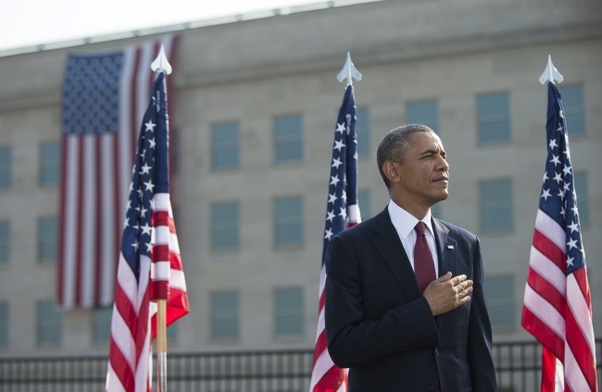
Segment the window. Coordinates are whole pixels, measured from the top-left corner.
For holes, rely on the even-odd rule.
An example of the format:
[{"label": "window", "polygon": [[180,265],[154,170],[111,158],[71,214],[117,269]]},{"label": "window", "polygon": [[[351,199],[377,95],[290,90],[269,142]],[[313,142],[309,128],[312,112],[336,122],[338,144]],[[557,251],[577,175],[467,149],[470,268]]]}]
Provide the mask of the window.
[{"label": "window", "polygon": [[439,127],[438,104],[436,100],[425,100],[423,101],[407,102],[407,123],[412,124],[422,124],[427,126],[438,134],[440,131]]},{"label": "window", "polygon": [[239,294],[234,291],[219,291],[211,293],[211,337],[216,340],[229,339],[237,339],[239,335],[239,321],[238,317],[239,311]]},{"label": "window", "polygon": [[371,192],[368,190],[358,190],[358,202],[360,210],[360,213],[362,220],[366,220],[372,216],[370,207],[371,205]]},{"label": "window", "polygon": [[511,180],[488,180],[479,182],[479,199],[480,221],[480,228],[485,231],[496,230],[508,230],[513,228],[513,213],[512,190],[512,184]]},{"label": "window", "polygon": [[6,220],[0,222],[0,265],[7,264],[10,258],[10,222]]},{"label": "window", "polygon": [[590,218],[589,206],[587,174],[583,172],[576,172],[574,176],[574,187],[577,194],[577,205],[579,213],[579,217],[581,226],[587,225],[591,223]]},{"label": "window", "polygon": [[239,124],[236,122],[226,122],[212,125],[211,130],[211,159],[212,169],[216,171],[220,170],[235,169],[239,168],[239,142],[240,137]]},{"label": "window", "polygon": [[290,116],[282,116],[274,118],[274,140],[275,162],[280,163],[301,162],[303,159],[303,130],[302,117],[299,115],[292,115]]},{"label": "window", "polygon": [[514,276],[496,276],[496,277],[487,277],[485,283],[489,314],[492,326],[497,327],[514,327],[516,322],[515,301],[515,297]]},{"label": "window", "polygon": [[499,143],[510,142],[511,138],[510,106],[509,101],[509,95],[506,93],[499,93],[497,94],[485,94],[477,96],[478,124],[478,139],[480,145]]},{"label": "window", "polygon": [[36,307],[37,317],[37,343],[40,345],[55,345],[61,343],[61,335],[62,323],[61,314],[55,307],[54,301],[51,300],[47,301],[42,301],[38,302]]},{"label": "window", "polygon": [[40,182],[42,186],[50,186],[59,184],[60,162],[60,145],[58,142],[42,143],[40,157]]},{"label": "window", "polygon": [[371,151],[370,150],[370,112],[369,108],[357,108],[356,113],[356,129],[355,127],[357,138],[357,150],[358,156],[369,156]]},{"label": "window", "polygon": [[0,190],[5,189],[9,189],[11,185],[11,181],[12,169],[11,170],[12,162],[12,150],[9,148],[0,148]]},{"label": "window", "polygon": [[582,85],[574,85],[572,86],[564,86],[559,88],[562,98],[563,107],[569,135],[569,137],[573,135],[584,135],[586,132],[585,109],[583,87]]},{"label": "window", "polygon": [[113,308],[111,307],[105,307],[103,308],[99,308],[93,309],[92,318],[92,339],[94,343],[105,343],[110,341],[112,312]]},{"label": "window", "polygon": [[276,246],[299,245],[303,243],[303,233],[304,229],[303,222],[303,201],[301,197],[289,197],[274,200],[274,228],[275,242]]},{"label": "window", "polygon": [[211,244],[213,250],[237,249],[239,246],[239,205],[237,202],[227,202],[225,203],[216,203],[211,205]]},{"label": "window", "polygon": [[274,294],[275,314],[275,332],[277,336],[301,335],[304,333],[303,290],[300,288],[290,288],[286,289],[277,289]]},{"label": "window", "polygon": [[0,346],[8,346],[8,341],[9,335],[8,337],[9,327],[9,307],[8,303],[4,302],[0,302]]},{"label": "window", "polygon": [[38,219],[38,261],[43,263],[46,262],[54,262],[57,257],[57,246],[58,242],[57,235],[57,219],[54,217],[48,217]]}]

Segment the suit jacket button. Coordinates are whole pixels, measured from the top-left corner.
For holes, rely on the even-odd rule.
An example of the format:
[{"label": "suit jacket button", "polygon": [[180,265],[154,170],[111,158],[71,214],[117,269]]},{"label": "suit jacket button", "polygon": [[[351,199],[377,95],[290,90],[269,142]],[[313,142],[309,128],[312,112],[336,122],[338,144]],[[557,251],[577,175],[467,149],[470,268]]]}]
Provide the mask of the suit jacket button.
[{"label": "suit jacket button", "polygon": [[435,348],[435,356],[439,356],[439,352],[438,348]]}]

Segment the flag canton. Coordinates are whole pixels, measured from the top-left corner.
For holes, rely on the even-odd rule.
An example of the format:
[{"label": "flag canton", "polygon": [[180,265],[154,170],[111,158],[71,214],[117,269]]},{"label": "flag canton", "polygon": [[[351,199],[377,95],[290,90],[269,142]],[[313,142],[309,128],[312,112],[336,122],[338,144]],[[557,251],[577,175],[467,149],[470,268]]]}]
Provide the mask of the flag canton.
[{"label": "flag canton", "polygon": [[548,92],[549,96],[548,119],[546,125],[548,152],[540,201],[540,209],[553,219],[564,229],[566,238],[566,245],[565,249],[567,274],[573,272],[577,269],[583,267],[585,263],[585,256],[583,248],[579,215],[577,205],[577,196],[574,187],[574,174],[570,154],[569,141],[562,103],[561,95],[553,84],[549,83]]},{"label": "flag canton", "polygon": [[124,53],[119,52],[110,54],[96,55],[79,55],[73,54],[68,57],[65,76],[65,80],[63,86],[62,127],[64,134],[95,134],[111,132],[117,132],[119,124],[119,116],[120,78],[124,61]]},{"label": "flag canton", "polygon": [[122,254],[136,275],[139,270],[140,256],[147,256],[150,260],[153,244],[153,227],[154,195],[158,192],[168,192],[167,173],[168,169],[166,161],[168,156],[160,148],[167,145],[166,99],[165,94],[164,74],[160,73],[155,82],[150,102],[143,118],[138,141],[136,160],[133,170],[129,193],[125,225],[122,240]]},{"label": "flag canton", "polygon": [[353,86],[349,85],[346,90],[342,105],[339,111],[334,137],[326,215],[322,261],[323,261],[328,244],[333,236],[344,230],[347,224],[347,205],[357,204],[357,138],[355,130],[356,116],[356,111]]}]

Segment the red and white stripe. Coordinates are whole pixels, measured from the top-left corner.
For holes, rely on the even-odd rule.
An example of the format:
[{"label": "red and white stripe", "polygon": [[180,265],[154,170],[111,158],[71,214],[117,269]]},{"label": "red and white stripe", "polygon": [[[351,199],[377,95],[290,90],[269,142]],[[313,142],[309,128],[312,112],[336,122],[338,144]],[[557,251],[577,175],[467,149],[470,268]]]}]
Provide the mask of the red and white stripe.
[{"label": "red and white stripe", "polygon": [[564,229],[542,211],[538,211],[530,259],[530,263],[524,299],[522,325],[543,344],[542,391],[597,391],[595,356],[595,340],[592,321],[591,296],[585,266],[568,275],[564,274],[566,259],[565,249],[567,241]]},{"label": "red and white stripe", "polygon": [[106,386],[106,392],[150,392],[152,383],[151,328],[151,316],[157,311],[151,309],[149,280],[151,267],[151,261],[148,257],[142,256],[140,262],[140,281],[137,282],[136,277],[121,255],[118,268],[116,300],[113,307],[111,329],[110,353],[107,373]]},{"label": "red and white stripe", "polygon": [[310,392],[345,392],[347,389],[347,369],[340,368],[334,364],[328,351],[325,329],[324,313],[325,295],[325,285],[326,275],[324,264],[321,269],[319,288],[319,312],[316,339],[314,351],[313,366],[312,374],[310,382]]},{"label": "red and white stripe", "polygon": [[[325,299],[325,287],[326,275],[325,266],[322,265],[320,276],[319,289],[319,308],[317,330],[315,343],[312,374],[310,382],[310,392],[344,392],[347,390],[348,378],[348,370],[336,366],[332,360],[328,351],[325,329],[324,309]],[[355,204],[347,207],[348,220],[347,227],[351,227],[361,222],[361,216],[359,206]]]},{"label": "red and white stripe", "polygon": [[106,391],[115,392],[150,392],[152,384],[152,369],[151,342],[156,335],[156,321],[157,305],[151,298],[151,287],[163,290],[167,289],[167,307],[166,322],[167,326],[188,313],[189,305],[179,247],[170,201],[169,194],[155,194],[154,201],[152,238],[154,262],[144,255],[140,259],[140,279],[139,283],[124,259],[121,255],[118,271],[116,299],[114,304],[111,328],[111,342],[106,384]]},{"label": "red and white stripe", "polygon": [[[151,271],[151,280],[153,284],[151,298],[155,300],[160,299],[167,299],[167,308],[166,321],[168,325],[188,313],[189,307],[185,280],[178,241],[169,194],[161,193],[154,195],[153,228],[152,236],[153,248],[153,265]],[[156,336],[156,323],[153,317],[151,339]],[[156,312],[156,303],[151,301],[151,314],[154,318]]]}]

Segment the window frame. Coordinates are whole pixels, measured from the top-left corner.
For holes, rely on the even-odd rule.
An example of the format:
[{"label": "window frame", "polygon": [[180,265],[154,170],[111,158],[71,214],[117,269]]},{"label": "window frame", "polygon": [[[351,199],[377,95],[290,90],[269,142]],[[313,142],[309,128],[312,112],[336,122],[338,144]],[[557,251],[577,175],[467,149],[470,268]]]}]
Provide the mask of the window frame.
[{"label": "window frame", "polygon": [[[506,275],[500,275],[486,276],[485,281],[487,303],[492,327],[498,330],[513,330],[517,326],[516,292],[515,288],[516,282],[516,277],[510,273]],[[491,289],[495,280],[500,280],[502,279],[508,279],[508,282],[504,282],[509,287],[503,288],[498,292],[507,296],[493,298]],[[497,322],[498,316],[504,312],[496,311],[496,309],[504,308],[508,311],[505,317],[509,317],[509,320],[501,322]]]},{"label": "window frame", "polygon": [[[283,115],[274,117],[273,122],[274,131],[273,132],[274,154],[273,158],[275,164],[303,163],[304,159],[304,127],[302,114],[293,114],[291,115]],[[287,154],[284,148],[288,146],[296,154]],[[298,122],[293,125],[287,123],[294,120]]]},{"label": "window frame", "polygon": [[[274,289],[273,295],[274,301],[274,335],[278,338],[303,337],[305,334],[305,306],[304,291],[303,287],[283,287]],[[291,306],[281,307],[283,298],[280,296],[294,293],[298,297],[294,298],[300,302]],[[281,328],[285,325],[289,328],[292,326],[298,326],[298,329],[292,330],[284,330]],[[293,319],[293,321],[286,321],[285,323],[283,319]]]},{"label": "window frame", "polygon": [[[511,143],[512,139],[511,99],[509,92],[493,92],[491,93],[484,93],[478,94],[476,98],[477,104],[477,117],[478,145],[483,146]],[[505,111],[492,112],[491,107],[499,107],[504,105]],[[504,125],[503,131],[496,129],[496,124]],[[503,105],[498,102],[492,102],[496,99],[503,99]]]},{"label": "window frame", "polygon": [[[478,184],[479,199],[479,227],[482,232],[491,232],[510,231],[514,230],[515,221],[514,216],[513,180],[510,178],[499,178],[495,179],[486,179],[480,180]],[[507,189],[508,199],[500,200],[484,200],[484,185],[494,185],[498,186],[503,185],[507,185]],[[501,225],[497,226],[491,224],[487,214],[493,211],[500,211],[501,216],[507,217],[509,221],[506,225]],[[499,220],[499,216],[496,216],[493,221]],[[494,192],[499,196],[500,192]]]},{"label": "window frame", "polygon": [[11,147],[0,147],[0,190],[9,190],[12,185],[12,180],[13,152]]},{"label": "window frame", "polygon": [[[224,202],[216,202],[211,204],[210,209],[211,235],[211,250],[215,252],[220,251],[240,250],[240,203],[236,201],[226,201]],[[234,210],[235,219],[231,221],[217,221],[218,216],[216,214],[222,209],[229,211],[227,212]],[[222,236],[233,239],[233,243],[226,243],[222,244],[218,243],[218,239],[223,237]]]},{"label": "window frame", "polygon": [[[304,215],[304,198],[300,195],[295,196],[278,197],[273,200],[273,243],[276,248],[303,246],[305,240],[305,236],[304,232],[305,228]],[[295,232],[298,232],[298,238],[289,240],[281,238],[280,233],[284,233],[281,228],[292,227]],[[299,210],[297,215],[282,216],[278,213],[281,211],[290,211],[292,208],[286,208],[285,203],[298,203]]]},{"label": "window frame", "polygon": [[[62,313],[58,311],[53,300],[41,300],[36,303],[36,342],[38,346],[59,346],[62,342]],[[49,334],[52,338],[48,339]]]},{"label": "window frame", "polygon": [[[210,310],[210,328],[209,332],[212,341],[237,341],[240,337],[240,293],[235,290],[218,290],[216,291],[212,291],[209,298],[210,304],[209,308]],[[216,301],[219,296],[223,296],[226,295],[230,295],[234,305],[232,309],[220,309],[216,308]],[[231,322],[235,324],[227,326],[234,329],[234,333],[217,333],[221,328],[218,324],[224,322],[229,323]]]},{"label": "window frame", "polygon": [[54,186],[60,183],[61,148],[60,142],[48,142],[40,144],[40,157],[39,180],[40,186],[44,187],[47,186]]},{"label": "window frame", "polygon": [[[440,134],[439,115],[439,104],[437,99],[433,98],[434,99],[428,99],[409,101],[406,104],[406,115],[407,123],[422,124],[427,126],[432,129],[435,133]],[[424,111],[428,108],[427,113],[433,114],[432,118],[429,118],[418,113],[417,111]],[[432,104],[432,109],[428,107]]]},{"label": "window frame", "polygon": [[[231,170],[235,170],[240,168],[240,137],[241,135],[239,122],[235,121],[230,121],[226,122],[212,123],[210,132],[211,136],[211,170],[215,172]],[[222,136],[228,136],[229,132],[231,134],[227,140],[221,140],[217,137],[218,133]],[[230,152],[232,160],[225,159],[227,156]]]}]

